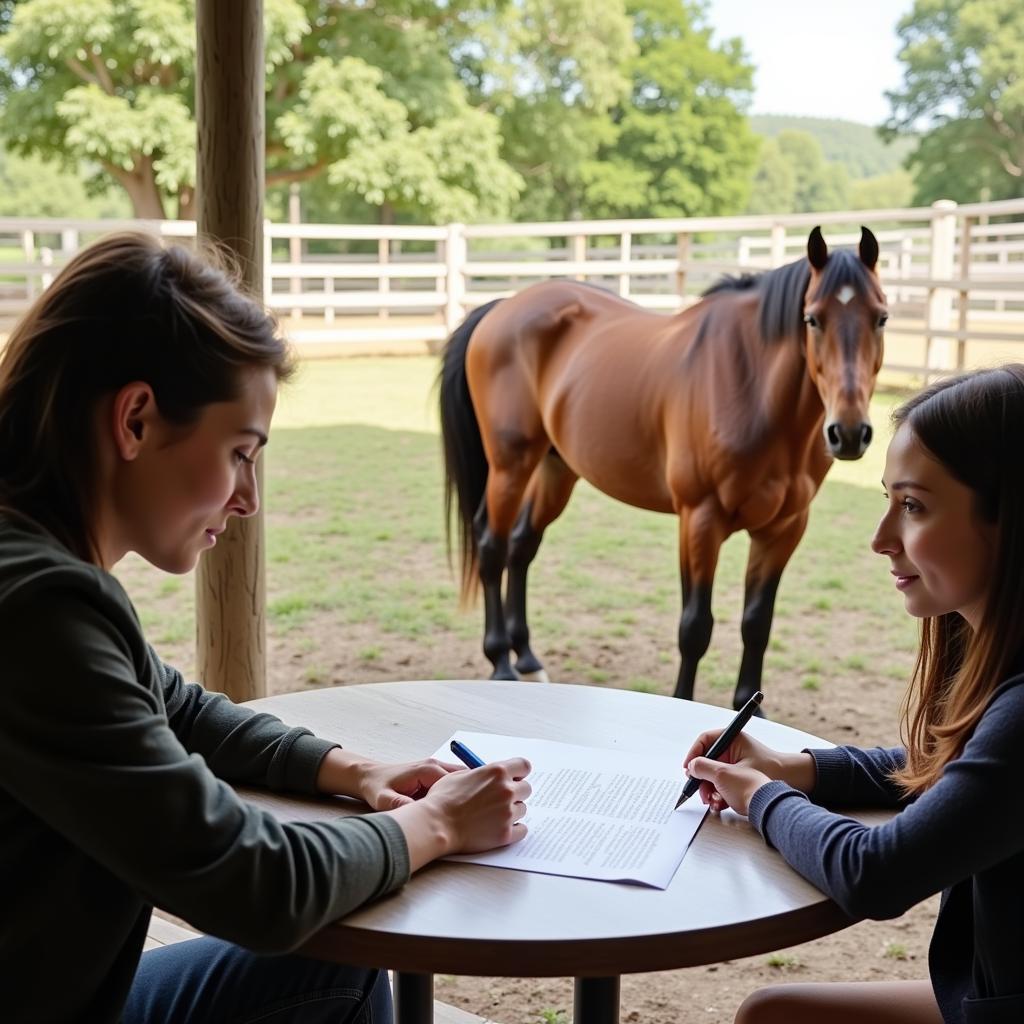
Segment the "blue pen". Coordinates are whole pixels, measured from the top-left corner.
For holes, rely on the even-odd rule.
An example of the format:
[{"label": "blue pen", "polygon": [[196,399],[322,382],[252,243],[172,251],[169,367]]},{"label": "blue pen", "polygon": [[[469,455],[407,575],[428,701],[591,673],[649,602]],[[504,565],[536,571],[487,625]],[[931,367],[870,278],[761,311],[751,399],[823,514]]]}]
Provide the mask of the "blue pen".
[{"label": "blue pen", "polygon": [[477,755],[466,746],[457,740],[452,740],[450,746],[451,752],[468,767],[472,769],[484,766],[485,762]]}]

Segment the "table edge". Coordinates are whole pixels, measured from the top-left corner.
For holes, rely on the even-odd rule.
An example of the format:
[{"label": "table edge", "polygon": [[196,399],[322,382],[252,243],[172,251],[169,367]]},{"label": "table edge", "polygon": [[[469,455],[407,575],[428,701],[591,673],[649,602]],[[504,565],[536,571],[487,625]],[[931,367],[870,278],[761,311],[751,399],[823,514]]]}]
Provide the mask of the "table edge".
[{"label": "table edge", "polygon": [[824,895],[819,903],[780,915],[711,928],[637,936],[593,939],[481,940],[438,939],[432,936],[387,934],[382,940],[377,933],[339,922],[320,930],[301,947],[303,952],[356,966],[382,967],[405,972],[482,976],[515,977],[607,976],[694,967],[761,954],[820,938],[857,923]]}]

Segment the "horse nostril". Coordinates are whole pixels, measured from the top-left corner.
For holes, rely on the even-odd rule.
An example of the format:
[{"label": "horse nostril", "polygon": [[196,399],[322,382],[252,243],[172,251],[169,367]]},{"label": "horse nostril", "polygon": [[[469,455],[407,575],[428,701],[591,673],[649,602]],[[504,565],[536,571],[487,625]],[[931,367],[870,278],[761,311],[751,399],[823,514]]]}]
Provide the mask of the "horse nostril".
[{"label": "horse nostril", "polygon": [[842,441],[839,426],[834,422],[827,425],[826,430],[826,436],[829,444],[832,449],[838,449],[841,445]]},{"label": "horse nostril", "polygon": [[864,423],[861,428],[861,444],[865,449],[870,445],[873,435],[873,430],[870,424]]}]

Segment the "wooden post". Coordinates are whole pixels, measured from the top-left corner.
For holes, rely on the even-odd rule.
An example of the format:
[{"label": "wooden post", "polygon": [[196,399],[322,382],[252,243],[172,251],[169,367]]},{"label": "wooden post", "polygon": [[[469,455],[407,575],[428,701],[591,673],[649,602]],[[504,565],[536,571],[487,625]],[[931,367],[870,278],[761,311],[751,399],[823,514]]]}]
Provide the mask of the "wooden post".
[{"label": "wooden post", "polygon": [[[382,266],[386,266],[389,261],[391,243],[389,238],[382,238],[378,240],[378,263]],[[378,290],[382,295],[390,292],[390,277],[383,276],[378,279]],[[389,313],[387,307],[381,306],[378,312],[378,319],[383,320],[388,319]]]},{"label": "wooden post", "polygon": [[[301,222],[301,203],[300,186],[293,182],[289,187],[288,221],[293,230],[297,229]],[[289,262],[301,265],[303,257],[303,248],[302,237],[293,233],[289,239]],[[291,277],[289,287],[290,293],[297,294],[303,292],[302,281],[299,277]],[[302,318],[302,307],[296,307],[291,310],[291,316],[295,321]]]},{"label": "wooden post", "polygon": [[[913,246],[913,239],[908,235],[904,235],[900,241],[900,250],[898,262],[898,277],[903,282],[909,282],[912,276]],[[897,289],[896,299],[905,303],[911,302],[911,290],[907,288]]]},{"label": "wooden post", "polygon": [[[951,292],[947,289],[929,285],[925,329],[925,367],[924,384],[929,383],[933,370],[940,371],[951,369],[953,364],[952,347],[947,338],[937,338],[931,333],[935,330],[948,330],[952,311]],[[937,200],[932,205],[931,235],[929,277],[933,280],[948,280],[952,278],[955,258],[956,202],[951,200]]]},{"label": "wooden post", "polygon": [[[265,149],[264,108],[265,66],[262,0],[198,0],[196,12],[197,44],[196,77],[198,230],[200,238],[214,240],[229,249],[240,263],[246,288],[261,300],[263,277],[263,202]],[[265,572],[263,508],[248,519],[233,518],[215,548],[202,555],[196,574],[197,661],[200,679],[209,688],[225,692],[236,701],[266,695]],[[258,467],[257,480],[262,494],[262,470]]]},{"label": "wooden post", "polygon": [[[959,290],[958,303],[958,329],[960,333],[956,344],[956,369],[961,372],[965,369],[966,336],[970,295],[967,283]],[[961,239],[959,261],[959,277],[966,283],[970,277],[971,239],[971,231],[974,221],[972,217],[964,217],[961,222]]]},{"label": "wooden post", "polygon": [[770,267],[775,268],[781,266],[785,263],[786,233],[785,225],[776,223],[771,227],[770,244]]},{"label": "wooden post", "polygon": [[[25,264],[31,264],[35,262],[35,239],[33,230],[25,230],[21,232],[22,242],[22,252]],[[27,304],[31,304],[38,294],[38,290],[35,271],[29,270],[25,276],[26,286]]]},{"label": "wooden post", "polygon": [[[587,257],[587,235],[573,235],[570,239],[570,260],[575,263],[582,263],[586,261]],[[586,273],[576,273],[571,276],[577,281],[586,281]]]},{"label": "wooden post", "polygon": [[445,283],[446,296],[445,317],[446,330],[450,334],[458,327],[465,315],[464,301],[466,292],[465,265],[467,257],[467,243],[464,233],[464,224],[451,222],[448,226],[448,232],[445,248],[446,276]]},{"label": "wooden post", "polygon": [[677,265],[675,287],[681,306],[685,304],[685,296],[687,284],[687,273],[690,256],[691,236],[688,232],[680,232],[677,236]]},{"label": "wooden post", "polygon": [[[632,237],[631,233],[623,232],[620,239],[620,260],[625,263],[629,263],[631,260]],[[619,295],[624,298],[629,298],[630,294],[631,275],[628,270],[619,275],[619,281],[618,285]]]}]

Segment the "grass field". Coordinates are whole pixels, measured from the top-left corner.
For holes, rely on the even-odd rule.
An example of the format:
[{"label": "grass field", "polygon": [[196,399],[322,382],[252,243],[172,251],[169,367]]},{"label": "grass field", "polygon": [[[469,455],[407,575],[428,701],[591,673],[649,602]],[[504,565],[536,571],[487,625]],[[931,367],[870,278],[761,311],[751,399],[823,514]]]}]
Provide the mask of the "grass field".
[{"label": "grass field", "polygon": [[[268,614],[271,639],[285,657],[271,660],[273,689],[384,678],[386,669],[405,677],[479,676],[489,669],[480,652],[480,611],[459,612],[454,581],[446,563],[433,358],[312,361],[282,396],[267,457]],[[581,484],[564,516],[550,528],[531,579],[531,619],[537,647],[553,678],[669,693],[676,669],[675,631],[679,610],[676,520],[628,508]],[[892,394],[881,394],[873,413],[879,437],[861,462],[836,465],[813,506],[809,531],[783,579],[765,676],[795,679],[809,693],[835,684],[837,667],[843,679],[905,677],[914,634],[881,560],[868,551],[867,541],[882,505],[879,482]],[[192,669],[193,604],[190,579],[161,577],[134,560],[121,570],[152,641],[164,655]],[[746,537],[736,534],[724,547],[715,590],[715,634],[697,684],[708,699],[726,703],[739,657],[738,628]]]}]

